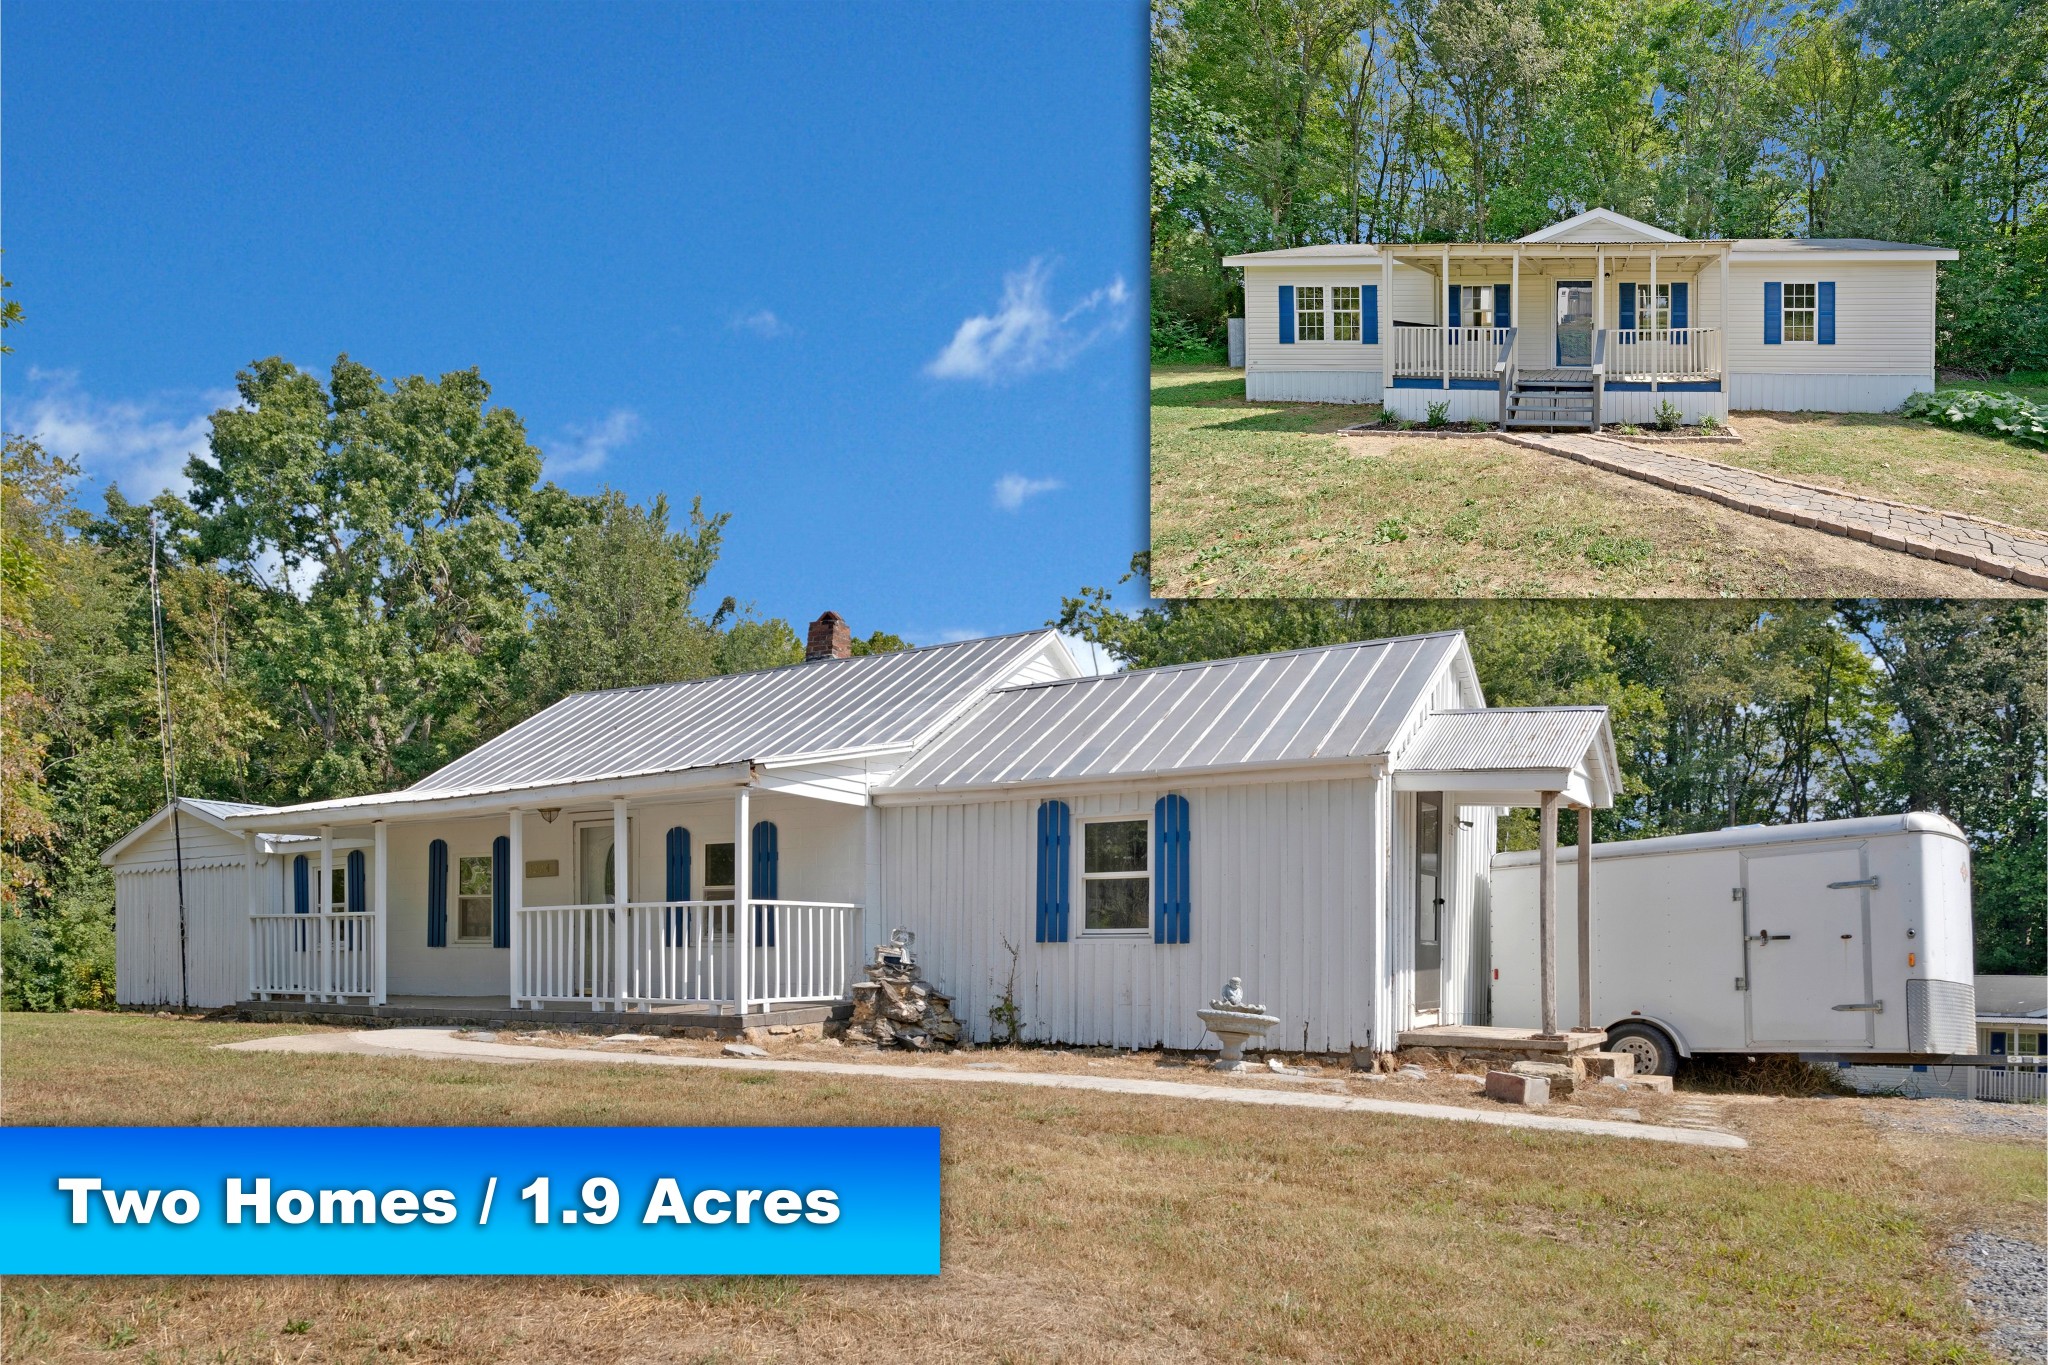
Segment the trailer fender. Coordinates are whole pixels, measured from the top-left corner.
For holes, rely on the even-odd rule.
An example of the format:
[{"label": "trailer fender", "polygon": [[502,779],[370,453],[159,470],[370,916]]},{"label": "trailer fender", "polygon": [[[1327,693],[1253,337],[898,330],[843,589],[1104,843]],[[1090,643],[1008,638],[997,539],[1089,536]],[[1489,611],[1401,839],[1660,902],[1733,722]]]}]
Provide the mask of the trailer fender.
[{"label": "trailer fender", "polygon": [[1660,1029],[1671,1039],[1681,1058],[1691,1058],[1692,1051],[1684,1035],[1679,1029],[1662,1017],[1644,1013],[1636,1013],[1614,1021],[1607,1026],[1609,1031],[1624,1024],[1648,1024]]}]

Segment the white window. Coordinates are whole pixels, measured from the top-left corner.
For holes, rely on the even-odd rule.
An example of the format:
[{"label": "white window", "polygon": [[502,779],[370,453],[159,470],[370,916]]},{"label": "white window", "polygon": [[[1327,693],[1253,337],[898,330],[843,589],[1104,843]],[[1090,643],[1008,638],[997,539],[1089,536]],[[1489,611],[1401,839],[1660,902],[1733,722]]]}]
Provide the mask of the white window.
[{"label": "white window", "polygon": [[335,913],[342,913],[348,910],[346,891],[346,860],[345,855],[337,859],[331,870],[328,909]]},{"label": "white window", "polygon": [[1815,342],[1817,337],[1817,285],[1813,283],[1788,283],[1783,286],[1782,321],[1782,337],[1785,342]]},{"label": "white window", "polygon": [[1669,330],[1671,293],[1669,283],[1660,283],[1656,286],[1654,299],[1649,284],[1637,284],[1636,323],[1637,329],[1662,331]]},{"label": "white window", "polygon": [[1494,325],[1492,319],[1493,285],[1468,285],[1460,287],[1460,326],[1470,328],[1482,328]]},{"label": "white window", "polygon": [[1322,341],[1326,338],[1324,311],[1324,289],[1319,286],[1298,286],[1296,292],[1296,320],[1298,341]]},{"label": "white window", "polygon": [[735,896],[735,845],[730,842],[720,843],[709,843],[704,846],[704,882],[702,899],[709,901],[732,901]]},{"label": "white window", "polygon": [[462,856],[458,861],[458,906],[455,938],[463,942],[490,942],[492,937],[493,858],[486,856]]},{"label": "white window", "polygon": [[1360,286],[1333,286],[1331,290],[1331,338],[1336,341],[1358,342],[1361,334]]},{"label": "white window", "polygon": [[1083,932],[1092,934],[1149,933],[1152,901],[1149,862],[1150,820],[1142,818],[1087,821],[1083,826]]},{"label": "white window", "polygon": [[2031,1056],[2040,1054],[2042,1047],[2042,1034],[2022,1032],[2016,1035],[2017,1049],[2019,1055]]}]

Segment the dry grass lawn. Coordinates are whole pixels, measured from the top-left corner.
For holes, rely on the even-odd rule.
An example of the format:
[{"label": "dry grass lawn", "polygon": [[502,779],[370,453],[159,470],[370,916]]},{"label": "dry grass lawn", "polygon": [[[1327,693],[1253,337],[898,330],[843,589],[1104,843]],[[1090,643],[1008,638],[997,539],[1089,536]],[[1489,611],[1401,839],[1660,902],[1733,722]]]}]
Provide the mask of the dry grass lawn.
[{"label": "dry grass lawn", "polygon": [[8,1016],[3,1023],[5,1121],[16,1124],[935,1123],[944,1127],[944,1274],[932,1280],[805,1280],[245,1278],[15,1279],[4,1285],[4,1356],[10,1361],[660,1361],[874,1359],[1035,1361],[1328,1360],[1456,1361],[1985,1360],[1941,1248],[1953,1209],[1975,1207],[2017,1226],[2043,1200],[2039,1161],[1890,1145],[1851,1101],[1715,1097],[1752,1148],[1724,1152],[1309,1111],[1256,1112],[1162,1099],[575,1064],[519,1066],[214,1050],[212,1043],[303,1029],[107,1016]]},{"label": "dry grass lawn", "polygon": [[[1384,436],[1338,437],[1337,428],[1376,417],[1378,408],[1247,403],[1240,374],[1224,369],[1161,367],[1152,378],[1152,587],[1160,596],[1992,596],[2013,593],[2013,587],[1958,568],[1739,513],[1697,498],[1494,440],[1423,440]],[[1922,427],[1933,444],[1980,439]],[[1738,447],[1714,446],[1709,456],[1736,464]],[[1810,470],[1786,471],[1809,482],[1824,482]],[[2021,515],[2001,501],[2006,520]]]}]

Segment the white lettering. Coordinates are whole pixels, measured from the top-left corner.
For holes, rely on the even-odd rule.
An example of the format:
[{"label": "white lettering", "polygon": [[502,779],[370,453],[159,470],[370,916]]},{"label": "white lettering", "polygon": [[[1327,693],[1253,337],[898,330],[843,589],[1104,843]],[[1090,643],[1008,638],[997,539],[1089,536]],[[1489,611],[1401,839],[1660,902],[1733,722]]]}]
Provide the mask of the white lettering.
[{"label": "white lettering", "polygon": [[268,1225],[271,1215],[271,1180],[267,1177],[256,1178],[252,1192],[246,1194],[242,1192],[240,1178],[230,1177],[227,1182],[226,1197],[226,1222],[231,1225],[240,1225],[243,1209],[253,1212],[253,1221],[259,1225]]},{"label": "white lettering", "polygon": [[803,1201],[802,1196],[791,1190],[777,1190],[768,1194],[763,1204],[763,1212],[770,1222],[779,1225],[786,1225],[796,1222],[800,1218]]},{"label": "white lettering", "polygon": [[315,1200],[311,1194],[303,1190],[289,1189],[276,1196],[274,1207],[276,1216],[285,1223],[293,1225],[304,1224],[315,1215]]},{"label": "white lettering", "polygon": [[179,1225],[189,1224],[198,1217],[200,1210],[200,1201],[194,1192],[182,1189],[173,1189],[164,1196],[162,1207],[163,1216],[171,1223]]},{"label": "white lettering", "polygon": [[714,1215],[711,1209],[712,1202],[716,1201],[728,1205],[732,1202],[731,1196],[725,1192],[714,1190],[703,1190],[695,1196],[692,1206],[697,1222],[716,1224],[727,1222],[732,1216],[729,1208],[717,1211]]},{"label": "white lettering", "polygon": [[358,1221],[374,1224],[376,1220],[376,1198],[370,1190],[330,1190],[320,1191],[320,1223],[331,1224],[337,1221],[344,1224],[352,1224]]},{"label": "white lettering", "polygon": [[763,1192],[759,1190],[742,1190],[738,1192],[737,1215],[737,1223],[744,1225],[750,1222],[751,1206],[761,1200]]},{"label": "white lettering", "polygon": [[690,1223],[686,1202],[675,1179],[670,1177],[664,1177],[658,1180],[642,1221],[644,1225],[655,1223],[665,1218],[680,1224]]},{"label": "white lettering", "polygon": [[384,1195],[381,1202],[381,1211],[384,1222],[398,1224],[408,1224],[416,1219],[420,1201],[412,1192],[405,1190],[391,1190]]},{"label": "white lettering", "polygon": [[818,1190],[810,1193],[807,1199],[808,1211],[805,1216],[807,1221],[815,1225],[826,1225],[836,1222],[840,1214],[836,1201],[836,1193],[829,1190]]},{"label": "white lettering", "polygon": [[101,1190],[102,1196],[112,1220],[117,1224],[126,1224],[133,1215],[138,1223],[146,1224],[151,1221],[157,1205],[160,1192],[155,1190],[144,1192],[132,1190]]},{"label": "white lettering", "polygon": [[75,1225],[87,1224],[90,1216],[89,1193],[101,1189],[102,1181],[96,1177],[63,1177],[56,1180],[57,1187],[71,1195],[71,1222]]},{"label": "white lettering", "polygon": [[458,1215],[453,1192],[445,1189],[428,1190],[423,1197],[425,1206],[424,1221],[432,1225],[443,1225],[453,1222]]}]

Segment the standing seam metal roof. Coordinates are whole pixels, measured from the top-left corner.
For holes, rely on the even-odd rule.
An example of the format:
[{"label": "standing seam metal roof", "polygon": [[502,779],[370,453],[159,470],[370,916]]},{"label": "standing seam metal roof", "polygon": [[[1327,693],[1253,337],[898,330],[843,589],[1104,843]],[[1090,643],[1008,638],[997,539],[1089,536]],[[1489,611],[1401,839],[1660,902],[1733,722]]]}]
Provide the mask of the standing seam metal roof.
[{"label": "standing seam metal roof", "polygon": [[408,788],[410,795],[454,795],[682,770],[751,761],[774,761],[912,744],[985,689],[1011,675],[1049,636],[1039,631],[843,660],[824,660],[763,671],[567,697]]},{"label": "standing seam metal roof", "polygon": [[929,747],[889,784],[889,790],[941,789],[1169,773],[1250,764],[1270,765],[1369,757],[1385,753],[1448,661],[1464,647],[1458,631],[1173,666],[1100,677],[1005,688]]},{"label": "standing seam metal roof", "polygon": [[1395,761],[1399,769],[1440,772],[1572,768],[1586,760],[1607,720],[1607,709],[1601,706],[1561,706],[1557,707],[1441,711],[1430,716]]}]

